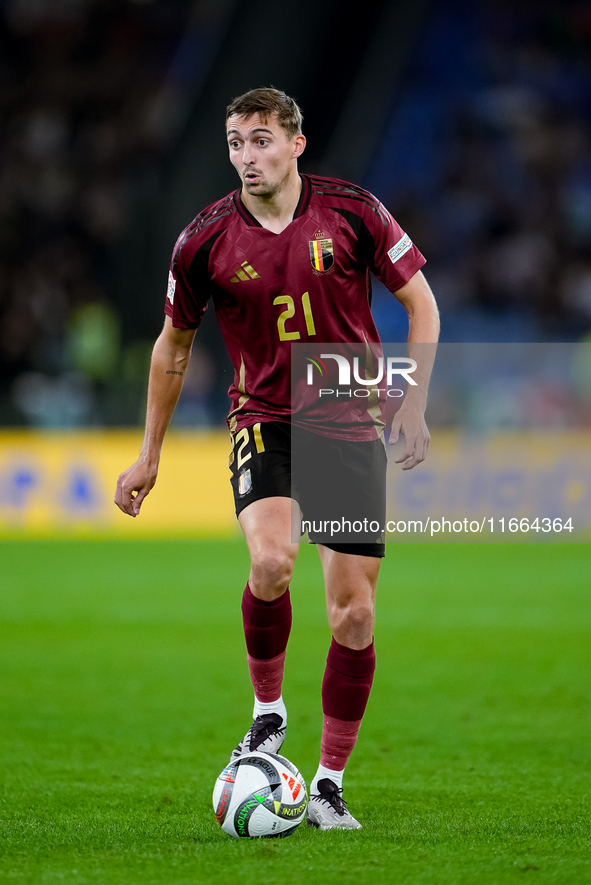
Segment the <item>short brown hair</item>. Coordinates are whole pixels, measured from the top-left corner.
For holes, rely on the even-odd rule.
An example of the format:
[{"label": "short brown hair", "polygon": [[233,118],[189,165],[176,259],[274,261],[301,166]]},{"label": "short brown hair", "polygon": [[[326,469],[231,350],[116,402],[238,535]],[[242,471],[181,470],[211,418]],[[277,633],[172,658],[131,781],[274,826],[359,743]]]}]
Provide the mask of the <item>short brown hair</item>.
[{"label": "short brown hair", "polygon": [[260,114],[262,121],[267,122],[269,115],[276,114],[279,122],[289,139],[301,133],[303,117],[302,113],[296,102],[284,92],[271,87],[253,89],[236,98],[228,105],[226,113],[226,122],[232,114],[247,118],[256,113]]}]

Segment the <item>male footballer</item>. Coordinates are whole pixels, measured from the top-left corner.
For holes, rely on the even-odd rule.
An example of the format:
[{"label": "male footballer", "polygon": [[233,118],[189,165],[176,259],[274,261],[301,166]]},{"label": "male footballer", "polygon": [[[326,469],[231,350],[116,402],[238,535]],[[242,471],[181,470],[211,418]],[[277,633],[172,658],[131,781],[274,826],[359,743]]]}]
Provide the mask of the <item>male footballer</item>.
[{"label": "male footballer", "polygon": [[[370,193],[345,181],[298,173],[298,160],[305,148],[301,112],[294,100],[274,88],[261,88],[237,97],[227,108],[226,133],[230,159],[242,181],[239,189],[202,211],[181,234],[172,253],[163,329],[154,347],[150,373],[145,437],[138,461],[118,477],[115,501],[122,511],[135,517],[156,481],[162,442],[182,387],[194,336],[211,298],[234,369],[228,424],[233,442],[231,469],[236,512],[250,552],[251,568],[241,602],[248,663],[255,698],[252,725],[231,755],[233,759],[248,751],[279,752],[285,737],[288,717],[282,695],[284,663],[292,619],[289,586],[299,545],[291,539],[292,494],[305,517],[307,492],[291,491],[291,343],[380,343],[368,302],[371,270],[405,307],[409,318],[409,345],[437,342],[440,325],[434,297],[420,269],[426,260],[380,202]],[[375,537],[354,543],[317,542],[325,581],[328,617],[332,638],[322,684],[323,725],[319,766],[310,786],[308,825],[323,829],[360,827],[342,797],[343,773],[356,741],[371,688],[375,666],[373,637],[375,592],[384,543]],[[320,430],[329,462],[342,472],[342,484],[353,483],[367,500],[385,506],[385,440],[375,419],[364,425],[365,402],[354,419],[364,432],[356,435]],[[396,461],[409,470],[425,458],[430,437],[424,420],[426,384],[411,387],[393,421],[390,443],[404,435],[404,451]],[[303,420],[297,430],[319,439],[319,428],[307,429]],[[338,443],[339,455],[332,458],[329,448]]]}]

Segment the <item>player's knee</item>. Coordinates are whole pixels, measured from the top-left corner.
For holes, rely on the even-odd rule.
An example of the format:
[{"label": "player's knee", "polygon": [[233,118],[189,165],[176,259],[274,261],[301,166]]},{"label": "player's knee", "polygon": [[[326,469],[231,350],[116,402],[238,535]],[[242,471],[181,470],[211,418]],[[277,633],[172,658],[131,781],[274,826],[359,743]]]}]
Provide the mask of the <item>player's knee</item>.
[{"label": "player's knee", "polygon": [[340,606],[336,604],[329,606],[329,620],[332,633],[337,642],[345,646],[357,649],[365,648],[371,642],[374,630],[374,610],[372,602],[360,600],[348,600],[344,605]]},{"label": "player's knee", "polygon": [[367,630],[373,630],[374,618],[374,607],[372,603],[364,600],[351,600],[347,605],[340,610],[338,620],[342,628],[346,629],[346,631],[354,634],[364,632]]},{"label": "player's knee", "polygon": [[292,577],[295,558],[295,554],[281,547],[266,546],[251,552],[251,562],[252,574],[258,587],[262,590],[267,589],[275,594],[283,592],[287,587]]}]

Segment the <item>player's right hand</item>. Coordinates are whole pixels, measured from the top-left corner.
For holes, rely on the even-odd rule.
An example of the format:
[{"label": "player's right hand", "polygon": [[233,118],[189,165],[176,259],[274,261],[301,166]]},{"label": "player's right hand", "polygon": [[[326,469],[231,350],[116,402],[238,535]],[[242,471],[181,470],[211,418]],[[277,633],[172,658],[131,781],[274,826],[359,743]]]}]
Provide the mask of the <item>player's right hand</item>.
[{"label": "player's right hand", "polygon": [[158,473],[158,468],[140,459],[118,477],[114,502],[123,512],[133,517],[138,516],[144,499],[154,486]]}]

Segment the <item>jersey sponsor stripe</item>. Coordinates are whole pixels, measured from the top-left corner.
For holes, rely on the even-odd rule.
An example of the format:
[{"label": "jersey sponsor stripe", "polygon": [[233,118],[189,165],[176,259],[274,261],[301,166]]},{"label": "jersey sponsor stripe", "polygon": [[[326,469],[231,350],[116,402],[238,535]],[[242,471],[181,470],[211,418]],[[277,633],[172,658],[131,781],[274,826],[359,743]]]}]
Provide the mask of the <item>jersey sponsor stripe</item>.
[{"label": "jersey sponsor stripe", "polygon": [[325,179],[312,177],[311,181],[314,192],[330,192],[346,196],[356,196],[364,198],[378,207],[382,206],[381,201],[370,192],[362,188],[352,185],[344,183],[340,184],[338,180]]},{"label": "jersey sponsor stripe", "polygon": [[[382,410],[380,403],[378,389],[374,386],[370,391],[370,395],[367,401],[367,413],[371,418],[381,440],[385,448],[385,439],[384,435],[385,423]],[[366,344],[366,359],[365,374],[367,380],[368,377],[375,377],[374,354],[372,347],[368,341],[366,334],[363,331],[363,337]]]},{"label": "jersey sponsor stripe", "polygon": [[335,184],[325,184],[312,182],[313,193],[321,193],[328,192],[339,195],[353,197],[353,196],[360,197],[376,205],[381,205],[381,202],[371,193],[362,189],[357,189],[345,187],[341,187]]},{"label": "jersey sponsor stripe", "polygon": [[[314,190],[314,192],[321,196],[354,200],[363,203],[375,212],[380,218],[386,227],[389,223],[389,218],[383,207],[375,204],[363,197],[352,194],[326,193],[320,191]],[[337,207],[329,207],[334,209],[338,211]]]},{"label": "jersey sponsor stripe", "polygon": [[237,413],[241,411],[246,403],[250,398],[248,394],[245,391],[245,366],[243,354],[241,352],[240,356],[241,360],[239,373],[239,377],[237,385],[237,391],[241,394],[236,408],[230,412],[227,419],[229,428],[231,433],[235,432],[237,428]]},{"label": "jersey sponsor stripe", "polygon": [[196,235],[210,225],[231,214],[235,211],[234,207],[230,207],[226,211],[220,212],[212,216],[202,219],[198,225],[192,225],[183,232],[177,241],[173,253],[173,262],[176,262],[179,252],[184,245]]},{"label": "jersey sponsor stripe", "polygon": [[253,426],[253,434],[257,453],[263,453],[265,450],[264,442],[263,442],[261,430],[261,425],[262,424],[258,423]]},{"label": "jersey sponsor stripe", "polygon": [[314,175],[308,175],[308,177],[311,182],[326,186],[331,186],[367,194],[375,199],[378,199],[371,192],[359,185],[341,179],[324,176]]}]

